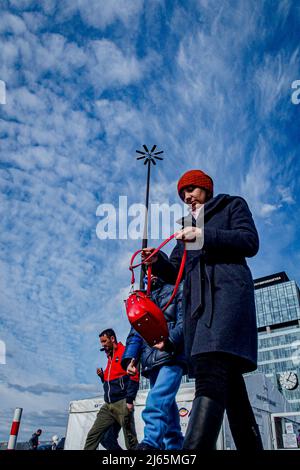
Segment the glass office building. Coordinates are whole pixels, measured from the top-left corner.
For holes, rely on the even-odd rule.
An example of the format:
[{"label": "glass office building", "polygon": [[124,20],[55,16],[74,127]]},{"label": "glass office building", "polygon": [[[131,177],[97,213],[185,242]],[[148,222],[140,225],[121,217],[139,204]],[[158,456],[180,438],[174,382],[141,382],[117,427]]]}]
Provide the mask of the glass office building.
[{"label": "glass office building", "polygon": [[258,327],[258,368],[257,372],[262,372],[274,382],[292,406],[293,411],[300,411],[300,387],[299,383],[300,377],[300,294],[299,289],[295,281],[290,281],[285,272],[282,272],[254,280],[255,288],[255,297]]}]

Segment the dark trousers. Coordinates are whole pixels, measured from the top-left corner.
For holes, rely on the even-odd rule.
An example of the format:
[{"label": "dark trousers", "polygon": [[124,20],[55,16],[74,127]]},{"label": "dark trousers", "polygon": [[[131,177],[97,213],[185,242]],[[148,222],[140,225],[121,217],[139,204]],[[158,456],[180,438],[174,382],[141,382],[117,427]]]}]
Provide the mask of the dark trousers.
[{"label": "dark trousers", "polygon": [[122,450],[122,448],[119,444],[118,442],[118,438],[121,427],[118,422],[114,422],[105,432],[103,436],[100,441],[100,444],[107,450]]},{"label": "dark trousers", "polygon": [[259,431],[249,399],[244,380],[241,372],[238,358],[232,355],[224,353],[209,353],[194,356],[194,368],[196,381],[195,386],[195,398],[201,396],[208,397],[219,403],[226,411],[232,436],[238,450],[248,450],[256,448],[261,445],[261,441]]}]

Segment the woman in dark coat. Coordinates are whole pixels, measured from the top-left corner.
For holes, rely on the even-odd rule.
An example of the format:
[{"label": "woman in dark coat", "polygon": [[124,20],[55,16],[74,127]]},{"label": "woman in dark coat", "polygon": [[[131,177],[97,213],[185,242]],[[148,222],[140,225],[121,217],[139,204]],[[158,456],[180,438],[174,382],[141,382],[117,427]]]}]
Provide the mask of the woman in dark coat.
[{"label": "woman in dark coat", "polygon": [[[256,255],[259,245],[258,235],[249,209],[244,199],[223,194],[213,197],[213,180],[200,170],[191,170],[184,174],[178,181],[178,192],[181,198],[191,208],[191,215],[182,220],[183,229],[177,234],[177,244],[168,260],[159,254],[152,259],[153,274],[158,275],[167,282],[175,283],[185,243],[189,242],[185,269],[184,314],[184,338],[186,355],[189,360],[189,375],[195,378],[195,396],[184,443],[184,449],[214,449],[221,426],[225,408],[227,413],[232,434],[237,448],[261,450],[262,446],[260,435],[248,397],[242,374],[257,369],[257,331],[253,280],[245,258]],[[150,248],[144,250],[144,259],[154,250]]]}]

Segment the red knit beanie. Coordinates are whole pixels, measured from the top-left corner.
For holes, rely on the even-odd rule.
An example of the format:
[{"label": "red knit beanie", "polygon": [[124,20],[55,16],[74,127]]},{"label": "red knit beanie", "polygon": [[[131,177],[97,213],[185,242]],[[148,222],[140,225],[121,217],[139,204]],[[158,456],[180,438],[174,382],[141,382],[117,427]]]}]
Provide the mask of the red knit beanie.
[{"label": "red knit beanie", "polygon": [[186,187],[191,186],[200,187],[206,189],[210,193],[210,197],[214,196],[213,195],[213,180],[206,174],[200,170],[190,170],[183,174],[179,180],[177,186],[178,192],[181,199],[183,199],[181,191]]}]

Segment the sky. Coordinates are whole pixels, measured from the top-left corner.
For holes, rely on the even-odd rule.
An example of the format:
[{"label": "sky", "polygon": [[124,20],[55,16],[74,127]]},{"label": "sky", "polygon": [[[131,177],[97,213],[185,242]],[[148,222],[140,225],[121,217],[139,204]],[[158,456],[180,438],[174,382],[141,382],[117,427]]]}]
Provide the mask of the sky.
[{"label": "sky", "polygon": [[[98,333],[106,327],[115,328],[119,340],[125,342],[129,327],[123,304],[130,287],[129,262],[131,254],[141,247],[141,239],[99,239],[96,233],[101,203],[118,207],[119,196],[128,196],[128,206],[145,202],[146,167],[134,157],[143,144],[164,150],[164,160],[152,167],[150,201],[169,204],[180,203],[176,189],[177,179],[187,170],[197,168],[206,171],[214,180],[216,192],[242,196],[247,200],[260,235],[260,252],[249,262],[254,278],[282,271],[300,283],[299,175],[299,152],[300,106],[292,100],[293,82],[300,79],[300,4],[291,0],[22,0],[0,0],[0,81],[5,82],[6,100],[0,106],[0,194],[1,198],[0,267],[0,346],[6,346],[6,364],[0,364],[0,440],[7,440],[15,406],[24,408],[19,440],[27,440],[38,427],[44,429],[43,440],[55,435],[65,436],[69,401],[96,396],[103,392],[95,367],[105,366],[105,359],[99,351]],[[157,247],[159,240],[150,240],[151,245]]]}]

